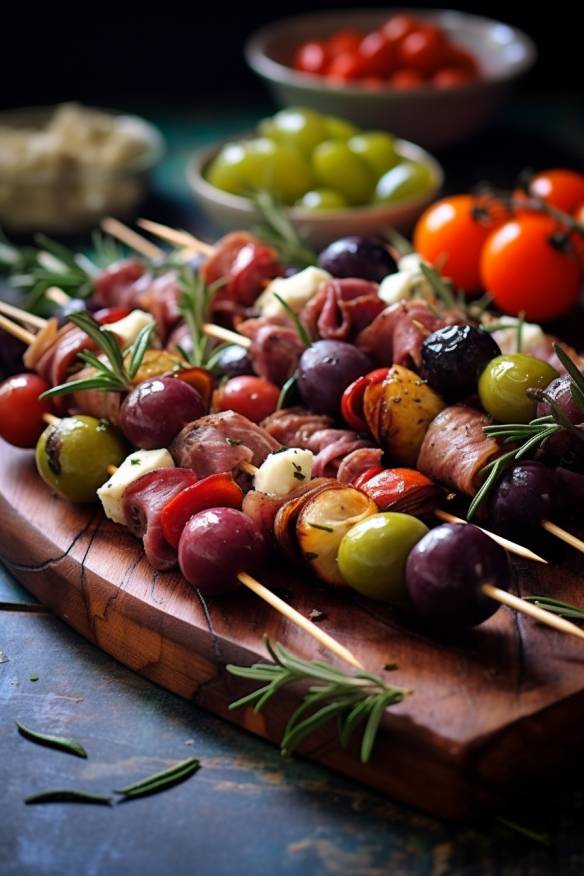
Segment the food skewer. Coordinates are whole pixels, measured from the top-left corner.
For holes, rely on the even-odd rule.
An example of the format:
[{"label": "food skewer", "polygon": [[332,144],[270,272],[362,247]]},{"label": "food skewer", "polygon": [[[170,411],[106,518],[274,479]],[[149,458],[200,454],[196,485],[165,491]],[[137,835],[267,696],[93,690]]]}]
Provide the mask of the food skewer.
[{"label": "food skewer", "polygon": [[584,631],[575,624],[532,603],[524,600],[508,592],[487,583],[481,587],[484,594],[497,601],[561,632],[584,639]]},{"label": "food skewer", "polygon": [[46,323],[45,319],[36,315],[23,310],[6,302],[0,301],[0,312],[13,319],[18,319],[22,322],[31,326],[39,329],[44,327]]},{"label": "food skewer", "polygon": [[104,232],[126,244],[127,246],[143,255],[150,260],[154,260],[163,258],[165,254],[163,250],[118,220],[112,217],[107,217],[101,221],[101,227]]},{"label": "food skewer", "polygon": [[211,255],[216,250],[213,245],[200,240],[190,233],[169,227],[151,220],[145,219],[138,219],[137,223],[141,228],[162,239],[177,246],[183,247],[206,255]]},{"label": "food skewer", "polygon": [[[482,527],[477,527],[508,551],[526,559],[530,559],[541,563],[548,564],[548,561],[538,555],[529,549],[493,532]],[[441,509],[437,509],[433,512],[437,518],[444,522],[464,524],[468,524],[469,521],[451,514]]]}]

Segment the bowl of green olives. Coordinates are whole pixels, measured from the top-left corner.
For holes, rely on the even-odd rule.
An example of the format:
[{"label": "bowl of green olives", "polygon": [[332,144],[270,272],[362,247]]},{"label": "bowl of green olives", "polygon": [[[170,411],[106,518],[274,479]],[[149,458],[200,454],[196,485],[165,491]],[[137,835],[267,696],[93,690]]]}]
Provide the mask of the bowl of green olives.
[{"label": "bowl of green olives", "polygon": [[435,198],[443,182],[442,168],[433,156],[420,146],[382,131],[363,131],[345,120],[302,108],[287,108],[260,122],[256,130],[196,153],[189,164],[187,174],[188,182],[206,218],[221,232],[255,226],[259,219],[254,198],[258,192],[266,191],[281,205],[290,220],[314,246],[320,247],[349,234],[373,235],[388,227],[407,233],[427,205]]}]

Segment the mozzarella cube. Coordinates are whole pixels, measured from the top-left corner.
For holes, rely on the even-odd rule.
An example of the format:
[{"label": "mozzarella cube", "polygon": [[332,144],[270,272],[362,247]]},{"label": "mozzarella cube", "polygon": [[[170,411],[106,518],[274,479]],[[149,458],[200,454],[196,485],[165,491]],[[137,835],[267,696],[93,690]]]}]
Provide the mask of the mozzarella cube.
[{"label": "mozzarella cube", "polygon": [[257,491],[276,496],[285,496],[300,485],[309,481],[312,474],[313,455],[312,451],[296,448],[290,448],[274,452],[268,455],[254,476],[254,487]]},{"label": "mozzarella cube", "polygon": [[113,333],[120,338],[120,345],[122,349],[126,349],[134,343],[141,330],[154,321],[152,314],[136,309],[131,312],[125,317],[113,323],[106,324],[104,328]]},{"label": "mozzarella cube", "polygon": [[288,316],[286,310],[274,295],[274,292],[278,294],[294,312],[298,314],[304,306],[317,292],[322,282],[330,280],[332,276],[327,272],[314,266],[310,266],[287,278],[276,278],[272,280],[256,301],[254,306],[263,316],[271,318]]},{"label": "mozzarella cube", "polygon": [[127,488],[144,474],[166,467],[174,467],[174,462],[169,452],[165,449],[156,449],[152,450],[138,450],[128,456],[109,479],[96,492],[102,504],[106,517],[125,526],[126,522],[123,508],[123,495]]},{"label": "mozzarella cube", "polygon": [[400,301],[408,300],[412,297],[416,287],[416,280],[414,275],[404,271],[399,271],[385,277],[380,284],[378,293],[380,298],[388,305],[394,304]]}]

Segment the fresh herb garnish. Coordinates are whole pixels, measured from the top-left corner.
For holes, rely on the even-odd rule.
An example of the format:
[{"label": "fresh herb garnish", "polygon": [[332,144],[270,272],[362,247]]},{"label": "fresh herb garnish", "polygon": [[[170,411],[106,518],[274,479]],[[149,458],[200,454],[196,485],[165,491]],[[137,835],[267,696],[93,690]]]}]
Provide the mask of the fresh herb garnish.
[{"label": "fresh herb garnish", "polygon": [[105,805],[112,806],[112,798],[110,797],[73,789],[55,789],[33,795],[26,798],[24,802],[28,805],[58,802],[67,802]]},{"label": "fresh herb garnish", "polygon": [[78,391],[94,389],[113,392],[123,392],[131,388],[133,379],[137,374],[156,327],[154,321],[148,323],[139,333],[133,345],[126,353],[129,358],[128,365],[125,364],[123,352],[114,333],[101,326],[87,313],[82,311],[71,315],[68,320],[84,331],[100,350],[107,361],[88,350],[81,351],[77,356],[82,362],[94,368],[95,372],[93,376],[70,381],[52,388],[42,394],[41,398],[49,398]]},{"label": "fresh herb garnish", "polygon": [[296,313],[285,300],[282,296],[275,292],[272,293],[284,309],[292,321],[299,338],[302,343],[307,347],[311,346],[312,340],[306,328]]},{"label": "fresh herb garnish", "polygon": [[536,595],[532,596],[523,597],[524,601],[530,602],[554,614],[564,617],[580,620],[584,620],[584,609],[569,603],[546,596],[539,596]]},{"label": "fresh herb garnish", "polygon": [[141,460],[137,458],[133,458],[130,460],[130,464],[134,466],[135,465],[141,465]]},{"label": "fresh herb garnish", "polygon": [[229,446],[239,446],[243,443],[242,439],[235,439],[230,437],[226,437],[225,439],[225,443]]},{"label": "fresh herb garnish", "polygon": [[281,743],[282,754],[287,755],[293,752],[304,739],[319,728],[333,721],[338,725],[340,744],[345,747],[360,724],[366,721],[362,736],[360,754],[362,763],[368,762],[384,712],[389,707],[400,702],[410,692],[400,688],[388,686],[381,677],[365,672],[359,672],[349,675],[322,661],[307,661],[297,657],[277,642],[274,646],[266,638],[266,646],[274,663],[257,663],[250,667],[227,665],[227,670],[236,676],[262,682],[261,687],[231,704],[230,710],[252,705],[258,713],[281,688],[300,681],[312,682],[301,704],[291,716],[285,729]]},{"label": "fresh herb garnish", "polygon": [[298,403],[299,399],[298,386],[298,377],[296,373],[283,384],[276,407],[276,410],[280,410]]},{"label": "fresh herb garnish", "polygon": [[420,269],[423,275],[430,285],[437,299],[448,309],[456,309],[458,304],[452,291],[449,285],[434,268],[423,262],[420,262]]},{"label": "fresh herb garnish", "polygon": [[204,330],[204,325],[207,320],[213,299],[218,289],[225,284],[226,280],[220,279],[210,284],[206,284],[200,274],[193,270],[192,266],[184,265],[178,273],[178,284],[181,293],[178,304],[179,309],[189,333],[192,345],[192,352],[185,351],[183,347],[177,348],[192,367],[205,367],[211,370],[223,349],[230,345],[226,343],[218,345],[208,337]]},{"label": "fresh herb garnish", "polygon": [[315,529],[327,532],[334,532],[334,528],[326,525],[314,523],[309,521],[307,525],[314,529]]},{"label": "fresh herb garnish", "polygon": [[306,243],[288,218],[283,207],[271,192],[263,190],[253,194],[254,203],[262,224],[253,230],[256,235],[277,250],[283,262],[300,268],[304,268],[317,264],[318,260],[317,255]]},{"label": "fresh herb garnish", "polygon": [[39,676],[35,674],[32,674],[29,679],[31,682],[35,682],[39,680]]},{"label": "fresh herb garnish", "polygon": [[87,752],[79,742],[73,739],[64,737],[47,734],[31,730],[20,722],[16,721],[19,733],[27,739],[38,744],[57,749],[82,758],[87,758]]},{"label": "fresh herb garnish", "polygon": [[166,770],[156,773],[137,782],[120,789],[116,789],[115,793],[122,794],[126,800],[141,797],[160,792],[169,788],[181,781],[185,780],[197,772],[200,767],[200,761],[196,758],[189,758],[173,765]]}]

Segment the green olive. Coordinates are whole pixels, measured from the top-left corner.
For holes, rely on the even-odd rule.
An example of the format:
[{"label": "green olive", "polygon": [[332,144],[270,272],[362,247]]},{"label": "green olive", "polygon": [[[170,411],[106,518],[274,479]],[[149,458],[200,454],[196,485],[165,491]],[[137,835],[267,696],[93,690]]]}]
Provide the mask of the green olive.
[{"label": "green olive", "polygon": [[341,574],[349,586],[366,596],[379,600],[401,603],[406,600],[405,577],[405,567],[408,554],[415,544],[428,532],[428,528],[418,519],[410,515],[392,512],[373,514],[354,526],[345,535],[340,544],[337,560]]},{"label": "green olive", "polygon": [[478,387],[480,399],[484,408],[494,419],[504,423],[525,423],[534,418],[538,401],[528,398],[527,389],[545,389],[558,374],[556,370],[546,362],[540,359],[520,353],[497,356],[490,361],[480,376]]},{"label": "green olive", "polygon": [[96,491],[109,477],[108,466],[119,466],[127,454],[127,446],[115,429],[106,422],[89,416],[77,415],[64,418],[46,428],[40,437],[36,449],[36,462],[39,473],[45,482],[61,496],[76,503],[85,503],[96,500]]}]

